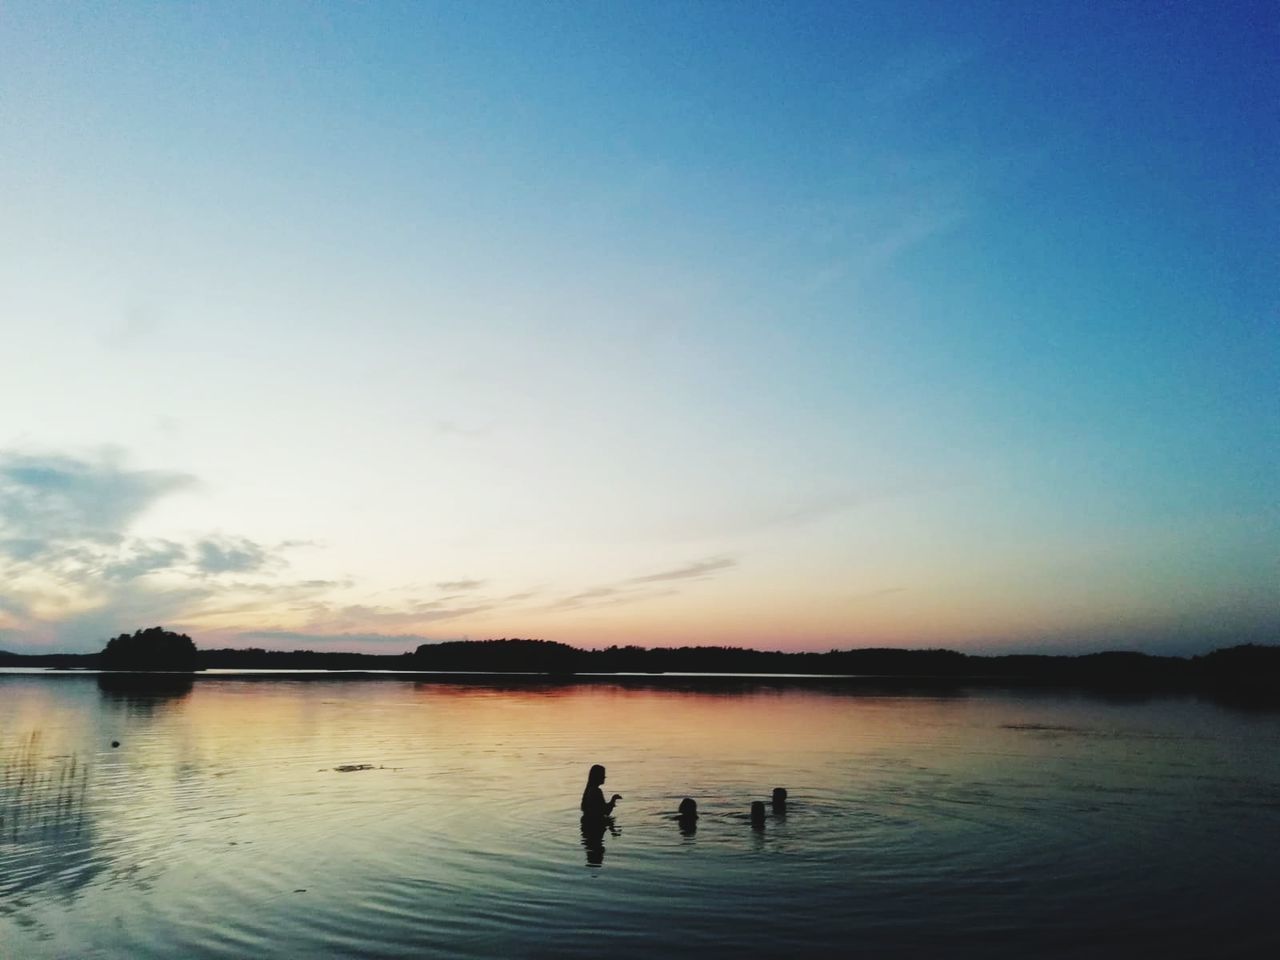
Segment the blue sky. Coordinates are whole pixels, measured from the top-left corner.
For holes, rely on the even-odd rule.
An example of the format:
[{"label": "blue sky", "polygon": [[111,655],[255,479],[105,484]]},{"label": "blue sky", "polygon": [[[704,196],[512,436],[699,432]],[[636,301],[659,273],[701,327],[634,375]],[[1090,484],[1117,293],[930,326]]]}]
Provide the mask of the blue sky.
[{"label": "blue sky", "polygon": [[584,645],[723,643],[790,649],[883,645],[1032,650],[1148,649],[1182,653],[1275,636],[1280,620],[1277,399],[1277,13],[1270,4],[10,4],[0,17],[0,313],[5,351],[0,427],[0,648],[94,649],[110,633],[156,623],[186,627],[200,643],[400,650],[424,639],[532,635]]}]

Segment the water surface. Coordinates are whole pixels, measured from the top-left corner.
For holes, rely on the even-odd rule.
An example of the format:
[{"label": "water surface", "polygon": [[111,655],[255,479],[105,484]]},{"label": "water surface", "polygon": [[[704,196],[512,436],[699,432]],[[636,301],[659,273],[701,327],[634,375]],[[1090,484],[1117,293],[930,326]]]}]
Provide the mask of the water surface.
[{"label": "water surface", "polygon": [[[1187,699],[1108,700],[1078,694],[967,689],[913,694],[748,685],[718,692],[620,684],[458,684],[429,679],[203,678],[154,692],[96,676],[0,675],[0,957],[459,956],[1003,956],[1259,955],[1280,943],[1271,920],[1280,845],[1280,718]],[[576,810],[588,766],[607,764],[606,794],[622,793],[611,832],[585,842]],[[789,810],[753,831],[747,809],[780,784],[791,792]],[[696,797],[702,814],[695,832],[682,831],[672,815],[684,795]]]}]

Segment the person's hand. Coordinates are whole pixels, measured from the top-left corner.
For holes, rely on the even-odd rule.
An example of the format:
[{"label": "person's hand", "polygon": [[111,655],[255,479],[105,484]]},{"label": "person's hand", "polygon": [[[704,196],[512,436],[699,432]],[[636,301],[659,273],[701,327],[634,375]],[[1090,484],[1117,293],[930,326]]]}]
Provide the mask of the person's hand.
[{"label": "person's hand", "polygon": [[615,802],[623,798],[620,794],[614,794],[612,798],[611,802]]}]

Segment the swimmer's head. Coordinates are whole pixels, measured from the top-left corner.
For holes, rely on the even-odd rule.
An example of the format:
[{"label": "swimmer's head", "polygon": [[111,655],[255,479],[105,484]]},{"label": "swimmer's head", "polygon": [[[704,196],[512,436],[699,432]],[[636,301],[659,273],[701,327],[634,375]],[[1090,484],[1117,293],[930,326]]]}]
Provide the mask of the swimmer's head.
[{"label": "swimmer's head", "polygon": [[595,764],[589,769],[588,786],[597,786],[605,782],[606,774],[606,769],[603,765]]},{"label": "swimmer's head", "polygon": [[680,803],[678,808],[679,814],[682,818],[694,818],[698,816],[696,801],[686,796]]}]

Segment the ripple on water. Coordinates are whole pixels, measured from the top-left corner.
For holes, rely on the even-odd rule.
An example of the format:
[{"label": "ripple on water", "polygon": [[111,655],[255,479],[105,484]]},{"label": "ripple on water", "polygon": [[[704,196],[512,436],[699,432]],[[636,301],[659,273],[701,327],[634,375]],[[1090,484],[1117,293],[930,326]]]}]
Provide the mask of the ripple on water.
[{"label": "ripple on water", "polygon": [[[630,691],[456,691],[396,684],[213,684],[151,712],[122,713],[90,687],[90,701],[70,705],[103,723],[76,736],[65,731],[31,754],[29,777],[11,760],[0,775],[0,804],[20,810],[0,835],[0,925],[11,919],[24,956],[238,957],[247,956],[552,956],[829,955],[832,944],[857,944],[871,954],[1081,955],[1094,952],[1118,919],[1149,941],[1167,944],[1195,917],[1244,941],[1271,866],[1257,838],[1280,839],[1275,810],[1280,784],[1275,757],[1233,729],[1228,750],[1204,711],[1186,719],[1113,712],[1071,702],[1006,703],[818,696],[729,697]],[[623,800],[591,866],[576,805],[588,764],[603,759]],[[753,831],[747,809],[779,784],[791,791],[787,812]],[[685,794],[698,800],[701,817],[690,836],[672,816]],[[1232,890],[1231,898],[1190,894],[1195,883]],[[0,758],[25,741],[0,739]],[[0,699],[0,730],[4,727],[11,700]]]}]

